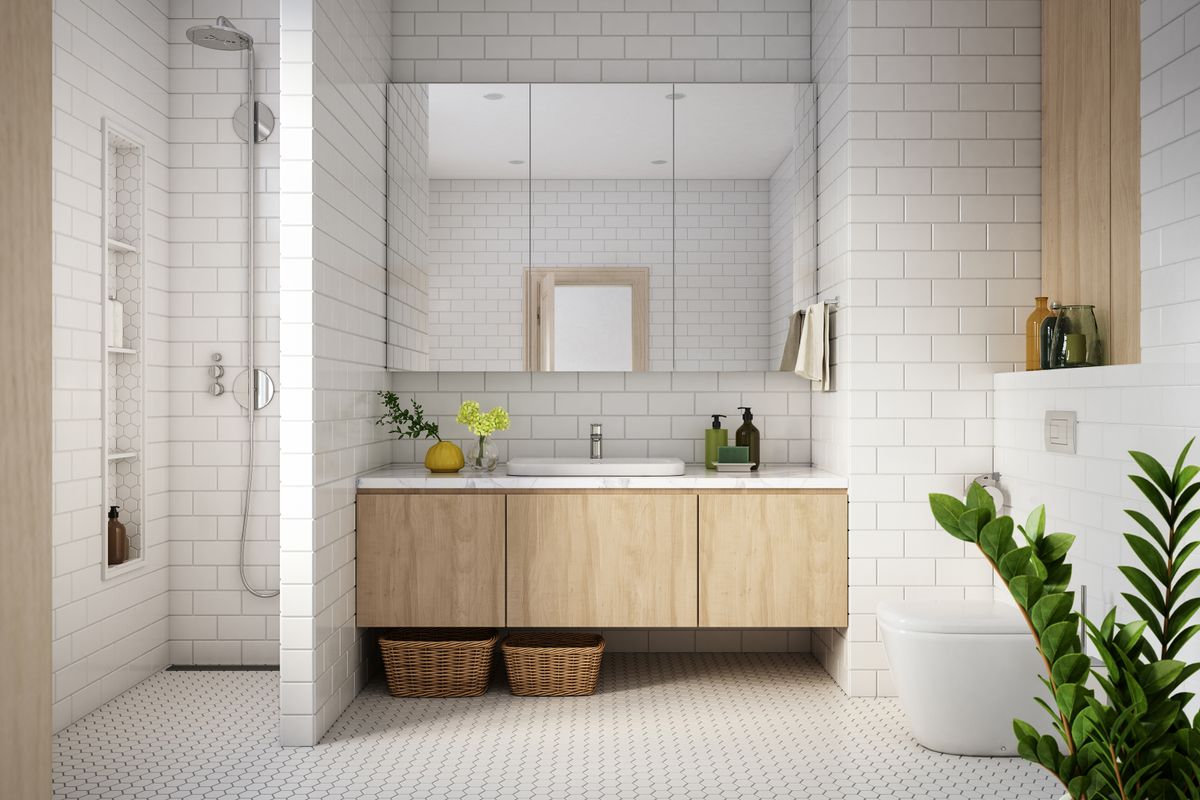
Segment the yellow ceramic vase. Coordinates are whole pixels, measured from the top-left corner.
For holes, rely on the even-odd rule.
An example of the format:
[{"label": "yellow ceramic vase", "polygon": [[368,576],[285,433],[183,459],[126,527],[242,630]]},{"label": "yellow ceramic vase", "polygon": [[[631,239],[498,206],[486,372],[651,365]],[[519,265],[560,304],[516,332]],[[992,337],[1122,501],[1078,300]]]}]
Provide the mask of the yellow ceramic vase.
[{"label": "yellow ceramic vase", "polygon": [[464,458],[463,453],[457,445],[448,441],[440,441],[427,451],[424,461],[424,465],[432,473],[456,473],[464,467]]}]

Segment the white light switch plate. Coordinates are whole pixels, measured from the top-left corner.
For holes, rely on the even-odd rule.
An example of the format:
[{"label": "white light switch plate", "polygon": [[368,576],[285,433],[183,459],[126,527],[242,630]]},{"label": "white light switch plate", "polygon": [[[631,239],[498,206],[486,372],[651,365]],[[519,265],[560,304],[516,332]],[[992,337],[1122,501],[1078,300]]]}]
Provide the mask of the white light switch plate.
[{"label": "white light switch plate", "polygon": [[1045,411],[1044,432],[1045,447],[1046,451],[1072,454],[1076,453],[1076,426],[1077,416],[1075,411]]}]

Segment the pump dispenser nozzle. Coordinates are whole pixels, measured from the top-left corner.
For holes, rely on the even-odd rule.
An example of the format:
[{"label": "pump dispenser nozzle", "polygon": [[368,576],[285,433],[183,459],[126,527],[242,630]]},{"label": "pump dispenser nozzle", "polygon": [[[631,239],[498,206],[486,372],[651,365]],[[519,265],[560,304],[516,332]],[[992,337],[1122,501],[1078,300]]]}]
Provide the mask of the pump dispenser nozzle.
[{"label": "pump dispenser nozzle", "polygon": [[720,419],[725,417],[728,415],[716,414],[712,414],[713,421],[712,422],[712,429],[721,429]]}]

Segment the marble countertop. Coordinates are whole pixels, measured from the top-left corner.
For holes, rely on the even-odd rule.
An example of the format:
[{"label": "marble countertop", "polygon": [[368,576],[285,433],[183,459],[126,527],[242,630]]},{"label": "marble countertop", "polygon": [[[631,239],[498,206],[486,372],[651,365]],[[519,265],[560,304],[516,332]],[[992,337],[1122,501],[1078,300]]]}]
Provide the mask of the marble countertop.
[{"label": "marble countertop", "polygon": [[440,489],[735,489],[847,489],[847,480],[843,477],[808,466],[794,465],[762,465],[758,471],[749,473],[725,473],[705,469],[703,465],[689,464],[682,476],[642,477],[540,477],[508,476],[502,463],[493,473],[477,473],[464,471],[454,474],[432,474],[420,465],[394,464],[365,474],[357,480],[358,489],[398,489],[417,490]]}]

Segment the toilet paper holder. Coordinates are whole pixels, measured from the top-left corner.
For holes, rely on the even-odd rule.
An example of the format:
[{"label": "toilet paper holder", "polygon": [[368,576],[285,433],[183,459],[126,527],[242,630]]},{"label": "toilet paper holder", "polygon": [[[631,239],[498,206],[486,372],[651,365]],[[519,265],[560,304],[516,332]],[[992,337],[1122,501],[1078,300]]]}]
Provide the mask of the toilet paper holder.
[{"label": "toilet paper holder", "polygon": [[1000,472],[991,472],[978,475],[973,479],[973,483],[978,484],[990,495],[997,510],[1003,509],[1007,504],[1004,493],[999,484],[1000,478]]}]

